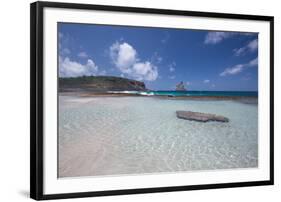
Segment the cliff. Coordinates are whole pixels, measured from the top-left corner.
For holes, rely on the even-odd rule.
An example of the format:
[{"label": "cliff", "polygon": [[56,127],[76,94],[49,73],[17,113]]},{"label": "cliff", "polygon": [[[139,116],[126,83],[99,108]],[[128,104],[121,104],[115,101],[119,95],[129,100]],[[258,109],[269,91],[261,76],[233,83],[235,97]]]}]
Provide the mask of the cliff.
[{"label": "cliff", "polygon": [[108,91],[143,91],[147,90],[144,83],[139,81],[129,79],[125,78],[109,76],[82,76],[84,77],[66,78],[59,78],[59,91],[62,92],[83,91],[103,92]]},{"label": "cliff", "polygon": [[186,89],[183,82],[182,81],[176,85],[176,89],[174,90],[179,91],[186,91]]}]

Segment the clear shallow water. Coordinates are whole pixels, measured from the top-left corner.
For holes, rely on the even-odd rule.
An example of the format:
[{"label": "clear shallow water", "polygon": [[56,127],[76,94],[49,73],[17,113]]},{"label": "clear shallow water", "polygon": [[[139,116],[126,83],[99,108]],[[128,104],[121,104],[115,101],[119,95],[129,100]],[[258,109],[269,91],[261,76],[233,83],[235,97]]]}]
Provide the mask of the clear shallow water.
[{"label": "clear shallow water", "polygon": [[[87,98],[64,96],[59,96],[59,177],[133,174],[167,172],[223,169],[244,168],[258,167],[258,106],[231,101],[209,101],[162,99],[151,97],[105,97]],[[178,110],[187,110],[210,113],[226,116],[230,119],[229,123],[210,122],[202,123],[178,119],[174,113]]]},{"label": "clear shallow water", "polygon": [[252,97],[256,97],[257,99],[258,93],[259,92],[253,91],[108,91],[111,93],[118,93],[137,94],[150,96],[153,95],[172,96],[216,96],[222,96],[226,97],[230,96],[234,97],[239,96],[239,97],[243,96]]}]

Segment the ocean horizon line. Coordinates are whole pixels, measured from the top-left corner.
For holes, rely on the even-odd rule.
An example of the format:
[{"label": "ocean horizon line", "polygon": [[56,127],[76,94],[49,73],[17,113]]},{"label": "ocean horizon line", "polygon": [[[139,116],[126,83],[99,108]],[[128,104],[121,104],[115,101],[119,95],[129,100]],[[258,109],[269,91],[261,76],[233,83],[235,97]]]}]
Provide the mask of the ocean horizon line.
[{"label": "ocean horizon line", "polygon": [[214,97],[212,96],[223,97],[258,97],[258,91],[178,91],[174,90],[160,91],[146,90],[148,91],[138,90],[140,91],[133,90],[135,91],[107,91],[108,93],[132,94],[150,96],[155,96],[153,95],[160,96],[169,96],[173,97],[182,96],[199,96],[197,97],[203,96],[207,96]]},{"label": "ocean horizon line", "polygon": [[[257,92],[259,91],[249,90],[186,90],[184,91],[183,92]],[[148,90],[146,91],[159,92],[163,92],[174,91],[181,92],[180,90]]]}]

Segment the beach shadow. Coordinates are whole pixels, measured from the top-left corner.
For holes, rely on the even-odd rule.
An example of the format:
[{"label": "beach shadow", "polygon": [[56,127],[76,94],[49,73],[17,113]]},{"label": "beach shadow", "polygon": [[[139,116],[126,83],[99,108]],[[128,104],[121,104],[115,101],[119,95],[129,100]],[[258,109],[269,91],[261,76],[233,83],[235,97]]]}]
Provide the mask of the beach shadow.
[{"label": "beach shadow", "polygon": [[18,193],[22,196],[26,198],[30,198],[30,192],[26,190],[19,190]]}]

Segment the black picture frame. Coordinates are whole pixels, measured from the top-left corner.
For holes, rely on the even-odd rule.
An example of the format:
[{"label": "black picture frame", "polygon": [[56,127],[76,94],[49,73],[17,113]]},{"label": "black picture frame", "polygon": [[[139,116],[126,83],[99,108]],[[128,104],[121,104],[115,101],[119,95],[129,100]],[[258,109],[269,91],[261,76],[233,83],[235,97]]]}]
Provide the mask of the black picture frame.
[{"label": "black picture frame", "polygon": [[[30,9],[30,45],[31,49],[30,54],[30,124],[30,197],[37,200],[56,199],[100,196],[149,193],[160,192],[182,191],[191,190],[238,187],[268,185],[274,185],[274,79],[274,17],[270,16],[247,15],[205,12],[199,12],[178,10],[158,9],[126,7],[68,3],[48,2],[36,2],[31,4]],[[43,120],[43,40],[43,26],[44,20],[43,9],[47,7],[52,8],[73,9],[88,10],[111,11],[136,13],[157,14],[162,14],[170,16],[176,15],[183,16],[209,17],[212,18],[235,19],[262,21],[266,21],[270,23],[270,109],[270,179],[265,181],[255,181],[232,183],[210,184],[182,186],[145,188],[139,189],[101,191],[70,193],[45,195],[43,191],[43,127],[44,129]]]}]

